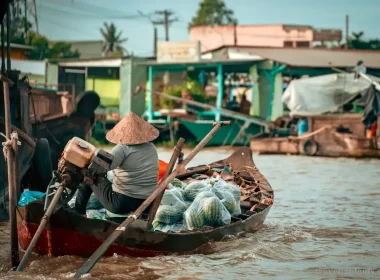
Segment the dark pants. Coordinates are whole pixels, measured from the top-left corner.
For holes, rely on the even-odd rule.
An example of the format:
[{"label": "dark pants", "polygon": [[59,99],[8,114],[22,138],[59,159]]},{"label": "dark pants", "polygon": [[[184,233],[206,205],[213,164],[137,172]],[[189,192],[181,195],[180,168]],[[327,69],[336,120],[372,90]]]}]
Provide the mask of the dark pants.
[{"label": "dark pants", "polygon": [[[78,213],[82,214],[86,214],[86,207],[92,193],[94,193],[99,200],[103,207],[112,213],[117,214],[127,214],[136,210],[145,200],[133,198],[119,193],[112,190],[112,183],[108,180],[104,178],[104,181],[95,185],[88,186],[84,185],[78,188],[78,191],[75,204],[75,209]],[[148,209],[145,211],[143,212],[148,212]]]}]

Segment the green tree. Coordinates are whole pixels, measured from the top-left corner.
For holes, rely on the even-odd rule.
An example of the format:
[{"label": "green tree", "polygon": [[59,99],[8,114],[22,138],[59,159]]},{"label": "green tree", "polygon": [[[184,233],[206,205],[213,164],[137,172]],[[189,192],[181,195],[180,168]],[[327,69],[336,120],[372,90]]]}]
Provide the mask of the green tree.
[{"label": "green tree", "polygon": [[34,60],[50,59],[67,58],[76,58],[80,57],[79,51],[71,51],[71,43],[61,42],[56,42],[51,45],[46,37],[42,35],[37,34],[33,32],[28,32],[27,43],[35,48],[29,52],[28,58]]},{"label": "green tree", "polygon": [[196,15],[193,17],[191,22],[189,23],[189,27],[193,26],[210,25],[208,26],[219,25],[228,25],[237,24],[237,19],[234,18],[234,13],[230,8],[229,10],[223,0],[203,0],[200,4]]},{"label": "green tree", "polygon": [[125,49],[125,48],[121,45],[127,41],[127,38],[122,38],[122,31],[117,31],[117,30],[116,26],[112,23],[110,24],[104,23],[104,27],[99,29],[103,37],[104,41],[103,52],[108,56],[123,55],[126,50]]},{"label": "green tree", "polygon": [[[359,32],[353,32],[351,38],[349,38],[348,45],[349,49],[353,49],[372,50],[380,50],[380,40],[378,39],[371,39],[367,40],[363,39],[364,35],[363,31]],[[345,44],[341,45],[344,46],[344,45]]]}]

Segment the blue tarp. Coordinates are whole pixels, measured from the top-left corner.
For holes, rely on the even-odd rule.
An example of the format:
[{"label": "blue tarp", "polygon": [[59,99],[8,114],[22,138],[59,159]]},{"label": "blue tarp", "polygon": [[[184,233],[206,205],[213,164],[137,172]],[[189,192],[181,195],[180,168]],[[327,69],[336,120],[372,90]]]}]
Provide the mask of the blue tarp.
[{"label": "blue tarp", "polygon": [[43,198],[45,195],[46,194],[41,192],[35,191],[24,191],[21,195],[21,197],[18,203],[18,205],[22,207],[27,205],[33,201]]}]

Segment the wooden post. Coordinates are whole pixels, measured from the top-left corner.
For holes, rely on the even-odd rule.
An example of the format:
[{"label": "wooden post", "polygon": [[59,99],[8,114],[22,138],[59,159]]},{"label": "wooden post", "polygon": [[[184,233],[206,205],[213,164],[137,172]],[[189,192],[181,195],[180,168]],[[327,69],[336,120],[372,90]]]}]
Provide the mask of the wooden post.
[{"label": "wooden post", "polygon": [[[7,157],[8,182],[9,204],[9,217],[11,236],[11,264],[13,268],[17,267],[19,262],[18,240],[17,223],[16,213],[17,201],[17,187],[19,184],[19,180],[18,173],[16,174],[18,171],[18,166],[14,151],[12,148],[15,147],[17,154],[17,139],[12,139],[12,143],[8,143],[9,145],[5,146],[8,148]],[[9,86],[13,86],[13,81],[9,80],[6,76],[0,75],[0,79],[3,83],[4,98],[5,114],[5,133],[7,140],[11,139],[11,118],[10,107]],[[13,141],[16,141],[14,144]]]},{"label": "wooden post", "polygon": [[346,19],[345,22],[345,31],[346,35],[345,33],[346,37],[345,44],[345,49],[348,49],[349,39],[349,17],[347,14],[345,18]]},{"label": "wooden post", "polygon": [[148,120],[149,122],[153,120],[153,67],[151,66],[149,66],[148,73],[148,88],[145,90],[149,91],[145,94],[148,94],[149,97],[147,106]]},{"label": "wooden post", "polygon": [[[174,168],[176,162],[181,153],[183,144],[184,144],[185,139],[184,138],[180,138],[177,143],[175,147],[172,155],[167,168],[161,180],[165,180],[172,172]],[[154,218],[156,214],[158,208],[161,202],[163,196],[165,192],[165,190],[163,190],[157,197],[152,204],[149,214],[148,222],[147,225],[147,229],[150,230]]]},{"label": "wooden post", "polygon": [[223,69],[223,65],[221,64],[219,64],[217,70],[218,76],[218,92],[217,99],[216,103],[217,111],[215,118],[215,121],[220,121],[221,114],[220,113],[220,109],[222,109],[222,105],[224,93],[224,82]]}]

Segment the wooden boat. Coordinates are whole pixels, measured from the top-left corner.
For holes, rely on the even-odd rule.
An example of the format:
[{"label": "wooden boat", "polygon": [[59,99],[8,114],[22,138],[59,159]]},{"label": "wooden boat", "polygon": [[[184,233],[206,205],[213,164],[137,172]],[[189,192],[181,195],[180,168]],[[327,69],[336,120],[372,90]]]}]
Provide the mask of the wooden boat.
[{"label": "wooden boat", "polygon": [[[308,117],[309,129],[308,133],[299,137],[279,137],[257,138],[251,140],[251,150],[263,154],[289,154],[315,156],[334,157],[352,157],[356,158],[365,157],[371,157],[376,158],[380,157],[380,149],[376,139],[368,139],[365,135],[365,128],[362,122],[362,114],[348,114],[346,115],[330,115],[312,116]],[[380,124],[380,120],[378,120],[378,127]]]},{"label": "wooden boat", "polygon": [[[240,235],[245,232],[255,231],[264,221],[271,207],[271,203],[264,203],[252,201],[241,201],[242,214],[232,219],[231,224],[216,228],[204,228],[198,231],[170,232],[150,231],[146,229],[146,220],[138,219],[108,250],[106,255],[110,256],[114,254],[147,257],[159,255],[202,253],[212,252],[213,241],[219,241],[228,235]],[[33,251],[38,254],[55,256],[66,255],[75,255],[85,257],[89,257],[120,224],[111,221],[90,219],[86,218],[67,208],[62,208],[50,218],[49,226],[45,229]],[[252,159],[252,153],[247,146],[238,150],[226,159],[207,165],[190,168],[176,178],[183,180],[194,174],[200,174],[205,173],[214,167],[229,165],[235,176],[246,182],[251,181],[251,186],[255,186],[263,198],[269,197],[273,198],[273,190],[265,178],[257,169]],[[44,214],[42,202],[34,202],[24,207],[17,207],[19,243],[22,250],[26,250]],[[247,199],[247,196],[242,196],[242,199]]]}]

